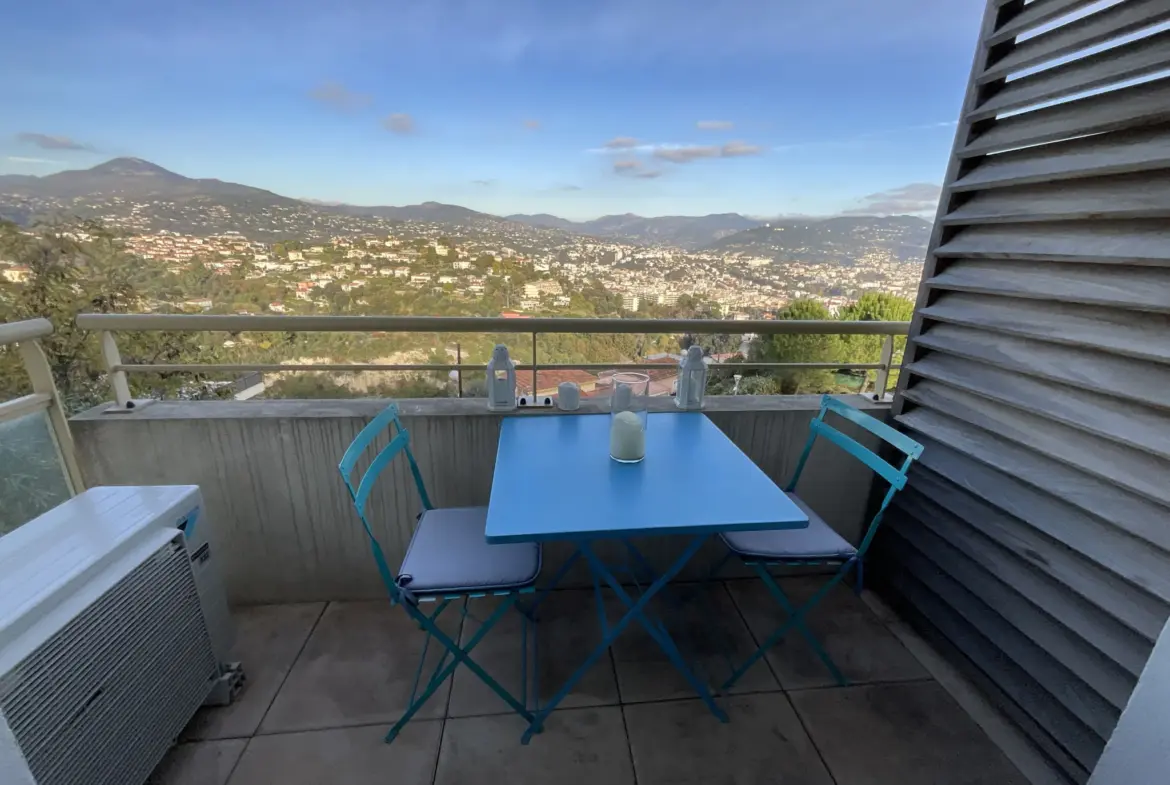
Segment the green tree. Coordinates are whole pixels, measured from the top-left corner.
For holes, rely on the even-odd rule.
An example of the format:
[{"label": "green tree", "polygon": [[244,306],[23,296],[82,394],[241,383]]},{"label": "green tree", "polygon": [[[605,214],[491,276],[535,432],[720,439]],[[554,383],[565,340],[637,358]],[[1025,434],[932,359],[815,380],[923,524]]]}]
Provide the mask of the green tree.
[{"label": "green tree", "polygon": [[[840,309],[839,318],[845,321],[882,321],[905,322],[913,318],[914,304],[909,299],[886,293],[871,292],[865,294],[855,303]],[[880,361],[882,343],[885,336],[877,335],[843,335],[844,357],[849,363],[874,363]],[[896,337],[894,341],[894,365],[900,363],[905,349],[906,337]],[[891,389],[897,382],[897,372],[890,375],[889,385]],[[866,375],[871,380],[876,377],[876,371],[869,371]]]},{"label": "green tree", "polygon": [[[752,346],[751,359],[756,362],[799,363],[822,363],[843,362],[843,348],[840,336],[829,334],[777,334],[755,341]],[[778,379],[782,394],[816,393],[832,390],[835,382],[832,369],[794,369],[774,371],[766,374]],[[820,301],[809,299],[801,299],[791,302],[779,315],[779,319],[830,321],[833,317]]]},{"label": "green tree", "polygon": [[[118,237],[92,222],[78,225],[43,225],[32,231],[22,231],[13,224],[0,222],[0,256],[30,269],[29,279],[21,283],[0,282],[0,322],[44,317],[54,324],[54,333],[41,341],[66,409],[76,412],[110,398],[97,339],[75,325],[79,313],[114,313],[140,310],[140,296],[128,278],[138,266],[136,258],[126,253]],[[213,350],[201,344],[198,335],[187,333],[135,333],[119,335],[119,345],[124,362],[165,363],[214,362]],[[187,384],[186,397],[200,397],[205,389],[202,379],[172,375],[149,377],[131,375],[132,394],[153,395],[165,390],[175,392]],[[26,380],[14,351],[0,352],[0,400],[27,392]]]}]

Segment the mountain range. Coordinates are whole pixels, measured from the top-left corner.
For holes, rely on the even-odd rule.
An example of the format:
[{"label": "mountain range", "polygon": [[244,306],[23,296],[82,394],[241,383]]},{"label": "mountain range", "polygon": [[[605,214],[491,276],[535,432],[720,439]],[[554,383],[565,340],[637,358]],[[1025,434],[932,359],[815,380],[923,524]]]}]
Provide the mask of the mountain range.
[{"label": "mountain range", "polygon": [[734,213],[700,216],[668,216],[648,218],[628,213],[605,216],[591,221],[575,222],[547,214],[527,215],[508,215],[506,219],[532,226],[558,229],[569,232],[624,240],[636,243],[648,243],[673,245],[685,248],[700,248],[729,235],[760,226],[763,222]]},{"label": "mountain range", "polygon": [[[784,259],[853,256],[867,248],[884,248],[907,260],[923,258],[931,223],[913,216],[878,217],[868,216],[786,219],[767,222],[732,213],[692,216],[644,217],[632,214],[612,215],[579,223],[548,214],[496,216],[455,205],[433,202],[404,206],[362,206],[293,199],[259,188],[213,179],[189,178],[139,158],[116,158],[86,170],[70,170],[44,176],[0,175],[0,217],[24,223],[53,211],[83,213],[87,208],[108,207],[112,199],[167,202],[159,211],[225,209],[249,228],[257,226],[256,215],[274,209],[281,214],[286,231],[296,227],[315,226],[328,216],[427,222],[467,227],[511,224],[642,244],[668,245],[690,249],[711,249]],[[190,230],[196,231],[222,225],[203,221]]]}]

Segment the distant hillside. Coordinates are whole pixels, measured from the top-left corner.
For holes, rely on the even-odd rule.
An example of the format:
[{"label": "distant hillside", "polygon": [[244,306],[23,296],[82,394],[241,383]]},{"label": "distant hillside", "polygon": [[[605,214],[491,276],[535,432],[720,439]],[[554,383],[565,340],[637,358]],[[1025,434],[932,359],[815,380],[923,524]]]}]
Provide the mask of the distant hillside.
[{"label": "distant hillside", "polygon": [[548,214],[525,215],[521,214],[507,215],[507,220],[535,227],[558,229],[570,232],[580,233],[580,228],[582,224]]},{"label": "distant hillside", "polygon": [[928,220],[912,216],[845,216],[821,219],[776,220],[758,227],[727,236],[708,245],[706,249],[724,252],[738,252],[748,256],[767,257],[779,261],[830,262],[851,260],[871,249],[888,250],[897,258],[909,262],[920,262],[924,259],[932,226]]},{"label": "distant hillside", "polygon": [[213,179],[196,179],[183,176],[139,158],[116,158],[87,170],[69,170],[41,177],[8,175],[0,177],[0,192],[28,196],[73,199],[98,195],[134,198],[162,198],[180,200],[202,198],[252,202],[258,205],[288,206],[300,204],[295,200],[261,189]]},{"label": "distant hillside", "polygon": [[892,251],[897,258],[919,262],[924,256],[931,223],[917,217],[850,217],[774,221],[767,224],[736,213],[648,218],[632,214],[611,215],[578,223],[547,214],[496,216],[453,205],[432,202],[403,206],[360,206],[292,199],[266,190],[220,180],[189,178],[139,158],[117,158],[86,170],[69,170],[41,177],[22,175],[0,175],[0,218],[24,224],[61,214],[88,217],[119,217],[138,230],[165,230],[205,234],[239,230],[249,236],[271,238],[378,232],[405,220],[496,232],[512,241],[542,241],[555,233],[566,232],[639,244],[737,252],[780,260],[849,261],[875,247]]},{"label": "distant hillside", "polygon": [[472,210],[464,207],[434,202],[427,202],[420,204],[400,207],[388,206],[365,207],[349,205],[336,205],[322,208],[334,212],[347,215],[388,218],[398,220],[410,220],[467,225],[479,221],[502,223],[506,220],[497,216]]},{"label": "distant hillside", "polygon": [[545,214],[508,216],[508,220],[545,228],[554,228],[576,233],[621,240],[635,243],[672,245],[687,248],[699,248],[728,235],[759,226],[761,222],[734,213],[700,216],[669,216],[648,218],[632,214],[611,215],[584,222],[575,222]]},{"label": "distant hillside", "polygon": [[189,178],[139,158],[117,158],[86,170],[71,170],[41,177],[21,175],[0,176],[0,218],[23,224],[60,215],[133,219],[135,228],[209,234],[236,230],[255,237],[326,236],[332,233],[379,232],[389,223],[411,220],[462,227],[481,227],[485,224],[517,228],[505,219],[457,206],[432,202],[406,206],[360,206],[292,199],[266,190],[220,180]]}]

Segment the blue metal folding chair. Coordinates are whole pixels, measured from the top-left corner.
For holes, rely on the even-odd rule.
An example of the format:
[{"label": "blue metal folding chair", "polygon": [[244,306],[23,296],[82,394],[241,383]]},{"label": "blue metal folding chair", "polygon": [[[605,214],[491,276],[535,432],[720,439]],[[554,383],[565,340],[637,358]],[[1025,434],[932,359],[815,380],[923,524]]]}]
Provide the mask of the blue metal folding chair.
[{"label": "blue metal folding chair", "polygon": [[[728,555],[715,567],[716,572],[731,556],[737,556],[761,578],[770,593],[788,617],[731,676],[723,685],[724,690],[729,688],[793,628],[803,636],[840,685],[848,684],[846,678],[804,623],[805,617],[851,569],[855,569],[855,588],[860,593],[863,583],[863,559],[887,507],[896,493],[905,486],[907,473],[913,461],[921,455],[923,447],[908,437],[876,419],[826,394],[818,414],[810,423],[810,433],[792,478],[784,492],[810,517],[807,529],[726,533],[720,535],[729,550]],[[854,547],[837,533],[794,492],[817,436],[822,436],[862,462],[889,483],[890,487],[858,547]],[[773,566],[788,567],[839,564],[838,571],[802,606],[797,609],[780,588],[770,571]],[[828,411],[871,432],[905,456],[899,467],[895,467],[850,437],[825,422]]]},{"label": "blue metal folding chair", "polygon": [[[535,543],[488,545],[485,539],[486,507],[435,509],[431,503],[409,443],[409,435],[400,422],[397,404],[391,404],[363,429],[348,448],[338,466],[367,535],[380,574],[394,605],[401,605],[427,635],[414,678],[409,706],[385,738],[388,744],[462,662],[529,724],[534,717],[527,707],[528,677],[528,625],[535,622],[532,609],[518,603],[519,595],[532,593],[541,565],[541,548]],[[405,556],[397,573],[393,573],[366,517],[367,503],[380,472],[398,455],[405,452],[423,507]],[[469,656],[490,629],[513,607],[521,614],[521,695],[518,700]],[[467,610],[468,600],[491,595],[504,598],[463,647],[438,628],[437,619],[453,603],[457,603],[463,617],[475,619]],[[393,438],[376,454],[355,488],[351,478],[361,457],[384,429]],[[418,688],[432,637],[445,649],[420,695]],[[535,633],[533,637],[534,700],[538,709],[539,686],[535,679],[536,668]],[[434,612],[424,613],[419,603],[436,602]]]}]

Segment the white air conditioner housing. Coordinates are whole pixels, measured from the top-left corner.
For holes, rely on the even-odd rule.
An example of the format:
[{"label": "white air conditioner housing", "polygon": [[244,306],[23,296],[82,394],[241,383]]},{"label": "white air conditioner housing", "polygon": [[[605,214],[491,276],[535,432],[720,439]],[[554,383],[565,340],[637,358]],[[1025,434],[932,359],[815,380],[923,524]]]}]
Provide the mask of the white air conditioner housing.
[{"label": "white air conditioner housing", "polygon": [[141,785],[206,698],[223,684],[234,630],[211,550],[198,486],[95,487],[0,538],[0,782],[4,785]]}]

